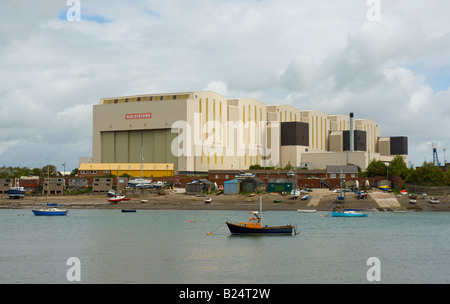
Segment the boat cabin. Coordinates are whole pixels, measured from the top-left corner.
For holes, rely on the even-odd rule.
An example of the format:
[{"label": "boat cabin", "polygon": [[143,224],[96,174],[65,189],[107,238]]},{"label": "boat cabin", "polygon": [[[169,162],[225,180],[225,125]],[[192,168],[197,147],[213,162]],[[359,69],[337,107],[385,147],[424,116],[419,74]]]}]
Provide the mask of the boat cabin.
[{"label": "boat cabin", "polygon": [[248,212],[254,215],[254,217],[249,217],[249,222],[240,222],[239,225],[240,226],[251,228],[261,228],[261,219],[258,212],[250,212],[252,211]]}]

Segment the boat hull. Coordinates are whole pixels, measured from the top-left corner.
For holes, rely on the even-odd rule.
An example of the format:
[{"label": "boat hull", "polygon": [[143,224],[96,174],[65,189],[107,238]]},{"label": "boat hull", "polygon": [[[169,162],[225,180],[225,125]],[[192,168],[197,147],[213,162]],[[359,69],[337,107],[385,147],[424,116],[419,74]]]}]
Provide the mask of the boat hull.
[{"label": "boat hull", "polygon": [[229,229],[232,234],[236,234],[257,235],[292,235],[294,231],[294,226],[286,226],[266,227],[258,228],[246,227],[239,225],[227,222],[226,223]]},{"label": "boat hull", "polygon": [[332,212],[332,217],[365,217],[369,214],[365,213],[349,212]]},{"label": "boat hull", "polygon": [[23,197],[25,196],[26,192],[27,191],[11,189],[7,191],[8,196],[12,199],[24,198]]},{"label": "boat hull", "polygon": [[63,216],[67,215],[68,211],[69,210],[52,210],[43,209],[39,210],[32,210],[34,214],[34,215],[39,216]]}]

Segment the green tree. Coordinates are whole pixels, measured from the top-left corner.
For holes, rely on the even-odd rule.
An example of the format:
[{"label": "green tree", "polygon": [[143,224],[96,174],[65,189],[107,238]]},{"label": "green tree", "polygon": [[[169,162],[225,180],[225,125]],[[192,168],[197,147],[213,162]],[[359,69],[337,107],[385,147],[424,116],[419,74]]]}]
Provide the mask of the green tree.
[{"label": "green tree", "polygon": [[424,162],[421,167],[415,169],[410,169],[409,173],[405,179],[405,182],[411,184],[427,186],[435,186],[450,185],[450,179],[448,171],[444,173],[440,168],[436,166],[431,162]]},{"label": "green tree", "polygon": [[404,161],[402,156],[398,155],[394,157],[389,166],[389,172],[388,170],[389,175],[398,176],[402,178],[403,179],[405,179],[409,172],[406,164]]},{"label": "green tree", "polygon": [[443,173],[443,181],[445,185],[450,186],[450,170],[449,170]]},{"label": "green tree", "polygon": [[367,168],[366,167],[365,176],[367,177],[386,176],[387,170],[386,171],[387,168],[385,164],[381,161],[373,159],[369,164]]}]

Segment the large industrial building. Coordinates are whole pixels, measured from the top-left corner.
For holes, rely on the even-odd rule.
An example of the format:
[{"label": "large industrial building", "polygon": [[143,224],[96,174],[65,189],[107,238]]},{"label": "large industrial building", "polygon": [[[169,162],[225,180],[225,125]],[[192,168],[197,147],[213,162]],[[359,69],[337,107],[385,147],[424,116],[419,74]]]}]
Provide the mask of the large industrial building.
[{"label": "large industrial building", "polygon": [[134,163],[173,164],[174,174],[196,174],[205,173],[211,170],[247,170],[252,165],[266,166],[283,168],[287,166],[323,169],[328,165],[356,164],[364,171],[371,159],[376,159],[388,163],[397,155],[402,155],[407,164],[407,137],[381,137],[381,132],[377,123],[370,119],[356,119],[352,113],[345,115],[331,115],[318,110],[301,110],[289,105],[267,105],[255,99],[229,99],[219,94],[209,91],[171,93],[102,98],[93,110],[93,147],[92,164]]}]

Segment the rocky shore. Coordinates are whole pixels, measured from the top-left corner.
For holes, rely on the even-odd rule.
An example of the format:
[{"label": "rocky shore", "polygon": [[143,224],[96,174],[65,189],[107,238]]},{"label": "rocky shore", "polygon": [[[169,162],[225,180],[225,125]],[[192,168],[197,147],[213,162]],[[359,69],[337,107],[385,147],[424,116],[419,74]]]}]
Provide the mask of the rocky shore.
[{"label": "rocky shore", "polygon": [[[48,198],[48,203],[56,203],[70,209],[127,209],[150,210],[259,210],[259,195],[220,195],[212,194],[205,196],[192,196],[184,194],[182,189],[175,190],[165,191],[165,195],[153,194],[142,194],[130,193],[125,196],[131,200],[117,203],[110,203],[107,196],[103,194],[96,195],[52,196]],[[369,191],[366,199],[360,199],[353,193],[346,193],[345,208],[351,208],[362,209],[368,211],[395,211],[399,210],[410,211],[450,211],[450,199],[448,195],[438,196],[439,204],[431,204],[428,199],[418,197],[415,204],[411,204],[408,195],[397,196],[392,193],[387,193],[377,190]],[[288,195],[273,194],[269,193],[263,196],[263,210],[282,211],[312,210],[323,211],[329,211],[330,206],[338,195],[330,190],[318,189],[311,191],[309,200],[293,199]],[[41,197],[27,196],[22,199],[10,200],[6,194],[0,197],[0,209],[30,209],[34,206],[41,206],[47,204],[47,197]],[[211,198],[211,203],[205,203],[205,198]]]}]

